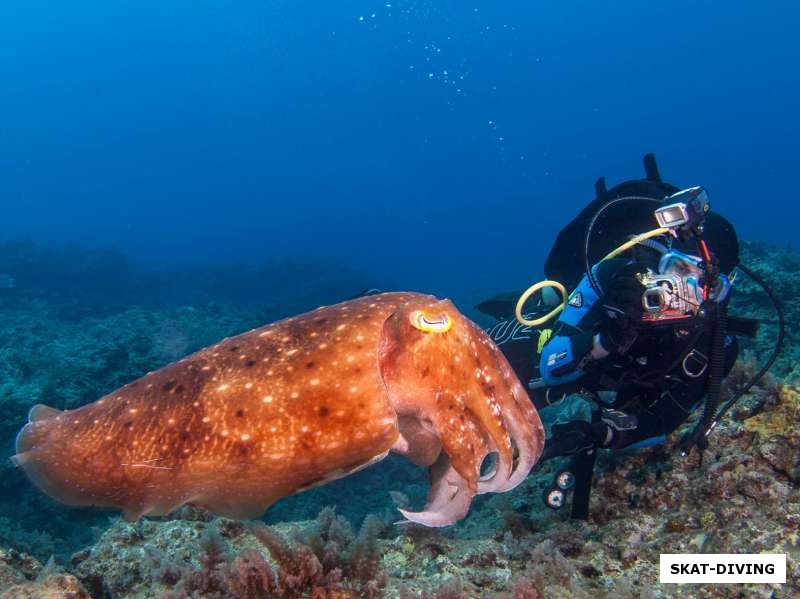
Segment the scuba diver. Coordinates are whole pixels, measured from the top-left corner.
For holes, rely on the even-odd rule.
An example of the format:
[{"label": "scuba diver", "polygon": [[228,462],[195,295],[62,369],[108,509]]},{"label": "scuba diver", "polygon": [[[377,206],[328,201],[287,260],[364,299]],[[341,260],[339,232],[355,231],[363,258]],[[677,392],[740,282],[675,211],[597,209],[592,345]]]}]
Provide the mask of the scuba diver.
[{"label": "scuba diver", "polygon": [[[596,199],[560,232],[545,264],[547,279],[524,292],[493,298],[475,307],[499,320],[487,330],[509,360],[538,410],[576,395],[589,402],[589,417],[568,418],[553,424],[540,461],[570,455],[570,464],[556,475],[550,488],[545,491],[545,504],[556,509],[564,505],[566,491],[573,490],[572,518],[586,519],[596,450],[645,447],[661,443],[704,404],[699,423],[678,444],[685,455],[695,447],[701,454],[721,417],[769,368],[779,352],[783,337],[783,317],[780,303],[762,279],[739,263],[739,242],[732,224],[711,209],[707,194],[699,187],[681,190],[661,180],[653,154],[644,156],[646,178],[623,183],[608,190],[602,177],[596,184]],[[754,337],[758,322],[728,315],[734,269],[741,270],[762,286],[773,301],[779,317],[780,331],[775,350],[765,365],[742,390],[722,404],[722,381],[736,362],[739,336]]]}]

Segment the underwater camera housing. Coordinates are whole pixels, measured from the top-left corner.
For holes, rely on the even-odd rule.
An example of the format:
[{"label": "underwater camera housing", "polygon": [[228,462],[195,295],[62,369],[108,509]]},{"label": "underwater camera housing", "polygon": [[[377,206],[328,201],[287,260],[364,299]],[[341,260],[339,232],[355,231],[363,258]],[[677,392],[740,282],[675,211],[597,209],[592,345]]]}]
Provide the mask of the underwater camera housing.
[{"label": "underwater camera housing", "polygon": [[655,323],[680,319],[691,318],[696,310],[697,306],[686,298],[696,297],[697,291],[691,288],[691,281],[677,274],[654,274],[649,272],[640,276],[639,279],[645,289],[642,295],[643,316],[642,320],[647,323]]}]

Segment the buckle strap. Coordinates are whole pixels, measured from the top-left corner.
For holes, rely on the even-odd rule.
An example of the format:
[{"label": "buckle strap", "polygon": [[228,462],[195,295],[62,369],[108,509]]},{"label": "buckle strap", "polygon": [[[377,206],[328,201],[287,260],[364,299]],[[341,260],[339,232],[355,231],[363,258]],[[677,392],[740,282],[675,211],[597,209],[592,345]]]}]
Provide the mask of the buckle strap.
[{"label": "buckle strap", "polygon": [[709,361],[708,357],[697,349],[692,349],[685,357],[682,362],[682,369],[684,374],[689,377],[694,379],[699,378],[705,373],[708,367]]}]

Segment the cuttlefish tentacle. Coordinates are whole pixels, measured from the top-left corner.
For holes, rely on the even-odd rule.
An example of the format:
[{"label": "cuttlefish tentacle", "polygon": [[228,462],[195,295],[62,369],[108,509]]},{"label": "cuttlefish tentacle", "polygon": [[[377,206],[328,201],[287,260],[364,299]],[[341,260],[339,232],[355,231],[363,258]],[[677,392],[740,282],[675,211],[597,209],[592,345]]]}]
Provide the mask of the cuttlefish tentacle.
[{"label": "cuttlefish tentacle", "polygon": [[425,511],[419,512],[413,512],[409,510],[399,509],[401,513],[408,521],[432,527],[439,527],[448,525],[461,519],[466,516],[474,493],[469,487],[469,483],[454,469],[447,454],[442,452],[437,460],[430,468],[430,487]]},{"label": "cuttlefish tentacle", "polygon": [[[415,334],[415,329],[420,329],[417,312],[398,312],[387,318],[382,343],[382,372],[393,408],[406,419],[416,418],[432,431],[446,458],[447,470],[440,460],[432,471],[432,488],[428,503],[422,512],[403,511],[408,520],[432,526],[443,520],[441,513],[458,514],[463,501],[467,505],[475,494],[510,490],[524,479],[541,452],[544,437],[539,419],[528,398],[505,359],[485,333],[471,322],[459,315],[448,300],[426,307],[424,323],[452,320],[459,324],[443,330],[426,331],[426,335]],[[489,455],[495,458],[494,470],[481,477],[481,466]],[[408,376],[409,371],[428,382],[421,386],[418,381]],[[453,505],[446,509],[443,501],[448,498]]]},{"label": "cuttlefish tentacle", "polygon": [[[188,502],[229,517],[256,517],[277,499],[350,474],[381,460],[390,450],[405,456],[417,465],[430,467],[431,490],[423,512],[402,511],[409,520],[440,527],[464,517],[475,494],[510,490],[524,479],[541,452],[544,435],[541,422],[505,358],[484,332],[458,312],[451,302],[415,293],[386,293],[325,307],[226,339],[129,384],[91,404],[64,412],[41,406],[31,410],[28,424],[18,433],[15,461],[38,487],[66,504],[117,507],[130,519],[166,513]],[[493,456],[494,469],[480,473],[486,456]]]}]

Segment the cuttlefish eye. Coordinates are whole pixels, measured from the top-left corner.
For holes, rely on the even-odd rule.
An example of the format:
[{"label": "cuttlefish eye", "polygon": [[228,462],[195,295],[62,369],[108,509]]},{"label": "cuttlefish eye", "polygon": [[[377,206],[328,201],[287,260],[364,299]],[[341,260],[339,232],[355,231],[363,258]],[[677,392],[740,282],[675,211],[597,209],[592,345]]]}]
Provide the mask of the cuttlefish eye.
[{"label": "cuttlefish eye", "polygon": [[444,313],[434,315],[428,314],[423,311],[418,310],[411,313],[411,322],[414,327],[426,333],[443,333],[448,331],[452,325],[451,319]]}]

